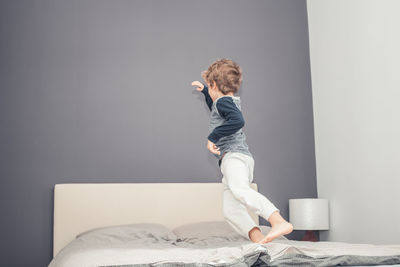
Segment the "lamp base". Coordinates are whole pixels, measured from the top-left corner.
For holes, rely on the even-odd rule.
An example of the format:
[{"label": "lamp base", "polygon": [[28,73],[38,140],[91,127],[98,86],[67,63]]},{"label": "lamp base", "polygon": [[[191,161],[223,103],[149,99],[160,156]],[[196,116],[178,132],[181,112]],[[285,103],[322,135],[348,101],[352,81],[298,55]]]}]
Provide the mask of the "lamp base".
[{"label": "lamp base", "polygon": [[318,241],[318,239],[314,232],[315,231],[307,230],[306,231],[304,237],[300,240],[303,241],[310,241],[314,242]]}]

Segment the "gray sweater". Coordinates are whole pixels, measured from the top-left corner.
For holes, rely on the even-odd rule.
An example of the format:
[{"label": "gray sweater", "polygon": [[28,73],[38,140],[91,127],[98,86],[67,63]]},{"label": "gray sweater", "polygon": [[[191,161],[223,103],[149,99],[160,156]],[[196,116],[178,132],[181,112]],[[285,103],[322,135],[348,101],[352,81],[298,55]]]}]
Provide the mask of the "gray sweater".
[{"label": "gray sweater", "polygon": [[224,95],[213,101],[212,100],[208,92],[208,88],[205,84],[202,92],[205,96],[206,103],[211,111],[209,129],[210,133],[208,139],[220,148],[221,155],[214,154],[219,160],[219,166],[221,163],[221,158],[224,153],[229,151],[236,152],[240,152],[250,156],[252,156],[247,145],[245,135],[242,129],[244,125],[244,121],[241,110],[240,101],[240,97]]}]

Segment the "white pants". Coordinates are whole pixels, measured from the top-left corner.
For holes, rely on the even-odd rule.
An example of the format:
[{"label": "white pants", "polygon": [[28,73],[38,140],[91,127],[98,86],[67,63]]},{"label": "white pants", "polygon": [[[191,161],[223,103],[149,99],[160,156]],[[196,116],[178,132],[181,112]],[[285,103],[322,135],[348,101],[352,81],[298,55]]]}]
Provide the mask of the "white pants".
[{"label": "white pants", "polygon": [[222,159],[221,164],[221,171],[223,175],[222,182],[224,184],[223,199],[223,213],[226,220],[239,234],[250,240],[249,235],[249,231],[253,228],[258,226],[248,213],[247,208],[267,220],[273,212],[280,211],[274,204],[263,195],[251,188],[250,185],[253,180],[254,160],[251,156],[238,152],[227,152]]}]

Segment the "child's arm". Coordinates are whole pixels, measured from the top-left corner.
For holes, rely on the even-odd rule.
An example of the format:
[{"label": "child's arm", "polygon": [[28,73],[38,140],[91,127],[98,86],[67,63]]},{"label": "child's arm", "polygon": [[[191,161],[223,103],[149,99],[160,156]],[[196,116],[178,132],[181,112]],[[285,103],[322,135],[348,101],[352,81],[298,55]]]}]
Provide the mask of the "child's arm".
[{"label": "child's arm", "polygon": [[210,96],[208,92],[208,88],[207,85],[204,85],[204,87],[202,91],[201,91],[205,96],[205,100],[211,112],[213,101]]},{"label": "child's arm", "polygon": [[211,111],[212,107],[213,101],[208,92],[208,87],[204,84],[198,81],[193,81],[192,84],[193,85],[197,86],[196,90],[199,91],[201,91],[205,96],[205,98],[207,105]]},{"label": "child's arm", "polygon": [[217,102],[216,107],[219,113],[225,120],[223,124],[215,128],[208,136],[208,140],[214,143],[216,143],[221,137],[231,135],[239,130],[243,127],[245,123],[241,112],[233,101],[231,97],[222,97]]}]

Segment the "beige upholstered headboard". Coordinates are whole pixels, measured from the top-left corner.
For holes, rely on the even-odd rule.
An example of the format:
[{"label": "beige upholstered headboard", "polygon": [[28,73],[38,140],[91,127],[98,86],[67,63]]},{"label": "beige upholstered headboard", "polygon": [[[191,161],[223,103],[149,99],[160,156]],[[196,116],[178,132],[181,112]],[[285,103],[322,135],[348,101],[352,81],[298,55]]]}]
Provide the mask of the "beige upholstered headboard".
[{"label": "beige upholstered headboard", "polygon": [[[205,221],[224,220],[222,208],[223,183],[119,183],[87,184],[82,183],[78,184],[56,184],[54,192],[54,224],[53,257],[80,233],[87,230],[99,227],[135,223],[161,223],[171,229],[182,224]],[[256,223],[259,223],[258,216],[249,210],[250,214]],[[257,184],[253,183],[251,187],[257,191]]]}]

